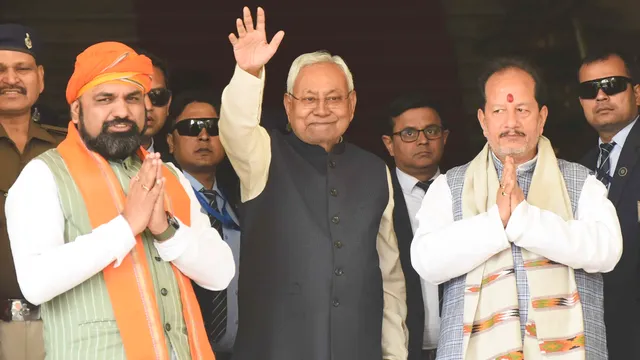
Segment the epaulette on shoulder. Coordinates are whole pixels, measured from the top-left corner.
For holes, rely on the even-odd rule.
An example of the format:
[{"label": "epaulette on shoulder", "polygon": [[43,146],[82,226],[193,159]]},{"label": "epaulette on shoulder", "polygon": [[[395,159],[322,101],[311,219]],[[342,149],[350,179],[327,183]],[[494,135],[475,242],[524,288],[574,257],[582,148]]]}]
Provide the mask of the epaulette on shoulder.
[{"label": "epaulette on shoulder", "polygon": [[56,126],[47,124],[39,124],[42,128],[51,133],[54,135],[58,135],[65,136],[67,135],[68,129],[65,127]]}]

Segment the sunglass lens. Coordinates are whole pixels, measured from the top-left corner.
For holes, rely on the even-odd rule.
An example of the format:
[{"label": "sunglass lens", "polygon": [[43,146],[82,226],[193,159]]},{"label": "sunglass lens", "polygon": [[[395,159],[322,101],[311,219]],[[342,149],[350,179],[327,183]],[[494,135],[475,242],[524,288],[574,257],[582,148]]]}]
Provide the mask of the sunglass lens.
[{"label": "sunglass lens", "polygon": [[626,90],[627,86],[627,81],[615,77],[610,79],[607,82],[602,84],[602,88],[604,92],[608,95],[614,95],[622,92]]},{"label": "sunglass lens", "polygon": [[590,81],[582,83],[579,86],[579,94],[580,98],[585,99],[595,99],[599,90],[599,82],[595,81]]},{"label": "sunglass lens", "polygon": [[153,106],[157,107],[161,107],[167,105],[168,102],[171,94],[169,90],[167,89],[162,88],[160,89],[155,89],[151,90],[148,94],[150,100]]},{"label": "sunglass lens", "polygon": [[196,136],[199,134],[200,128],[196,122],[192,121],[180,121],[175,125],[175,129],[178,133],[179,135],[184,136]]}]

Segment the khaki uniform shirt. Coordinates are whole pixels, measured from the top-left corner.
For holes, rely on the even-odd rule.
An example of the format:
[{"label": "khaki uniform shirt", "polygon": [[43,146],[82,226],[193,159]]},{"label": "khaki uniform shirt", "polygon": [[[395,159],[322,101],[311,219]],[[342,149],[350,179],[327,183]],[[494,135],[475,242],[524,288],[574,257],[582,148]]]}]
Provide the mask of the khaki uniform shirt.
[{"label": "khaki uniform shirt", "polygon": [[15,144],[9,137],[3,126],[0,125],[0,299],[21,299],[22,295],[16,277],[15,269],[7,231],[5,211],[5,200],[9,189],[15,181],[24,167],[29,161],[47,150],[56,146],[66,135],[66,129],[45,125],[40,125],[32,121],[28,131],[28,137],[24,152],[20,153]]}]

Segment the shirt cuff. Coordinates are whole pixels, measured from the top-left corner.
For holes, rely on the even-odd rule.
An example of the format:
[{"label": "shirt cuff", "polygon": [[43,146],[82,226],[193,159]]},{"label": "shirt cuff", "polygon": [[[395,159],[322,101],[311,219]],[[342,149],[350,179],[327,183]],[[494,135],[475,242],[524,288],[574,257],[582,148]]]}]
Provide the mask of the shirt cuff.
[{"label": "shirt cuff", "polygon": [[154,243],[159,255],[163,260],[168,262],[173,261],[182,255],[185,251],[189,245],[188,236],[184,236],[185,231],[189,232],[188,231],[188,227],[182,223],[179,219],[176,218],[180,225],[175,234],[172,238],[162,242],[155,240]]},{"label": "shirt cuff", "polygon": [[510,242],[515,242],[523,235],[526,228],[527,219],[527,215],[529,211],[530,206],[526,200],[523,200],[516,208],[512,213],[510,217],[505,230],[507,237]]},{"label": "shirt cuff", "polygon": [[126,256],[128,255],[137,242],[129,224],[123,216],[119,215],[107,223],[100,226],[92,231],[111,246],[109,246],[115,260],[114,268],[118,267]]},{"label": "shirt cuff", "polygon": [[504,246],[508,246],[509,241],[505,231],[505,229],[500,216],[498,204],[494,204],[487,212],[488,216],[491,221],[492,226],[490,230],[492,234],[493,232],[497,236],[496,239],[500,241],[501,248],[498,248],[500,251],[504,249]]}]

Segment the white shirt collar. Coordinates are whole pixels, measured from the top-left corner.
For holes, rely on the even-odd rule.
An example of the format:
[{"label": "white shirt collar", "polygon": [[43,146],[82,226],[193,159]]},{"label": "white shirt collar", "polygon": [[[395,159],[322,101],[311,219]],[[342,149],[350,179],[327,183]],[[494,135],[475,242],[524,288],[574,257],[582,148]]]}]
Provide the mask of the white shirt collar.
[{"label": "white shirt collar", "polygon": [[[190,183],[193,188],[197,191],[201,191],[204,187],[201,183],[190,174],[187,172],[183,170],[183,173],[185,177]],[[217,186],[217,182],[215,179],[214,182],[212,190],[216,190],[219,194],[221,192]]]},{"label": "white shirt collar", "polygon": [[[420,180],[412,176],[407,174],[401,170],[396,166],[396,172],[398,179],[400,185],[403,191],[410,194]],[[434,176],[430,180],[437,178],[441,173],[439,167]]]},{"label": "white shirt collar", "polygon": [[151,137],[151,141],[149,146],[146,150],[151,153],[151,152],[155,152],[154,149],[154,139],[155,138]]},{"label": "white shirt collar", "polygon": [[[637,121],[640,116],[637,116],[633,121],[615,135],[613,136],[612,141],[616,143],[616,146],[618,146],[622,148],[632,128]],[[601,139],[599,137],[598,141],[599,145],[603,143]]]}]

